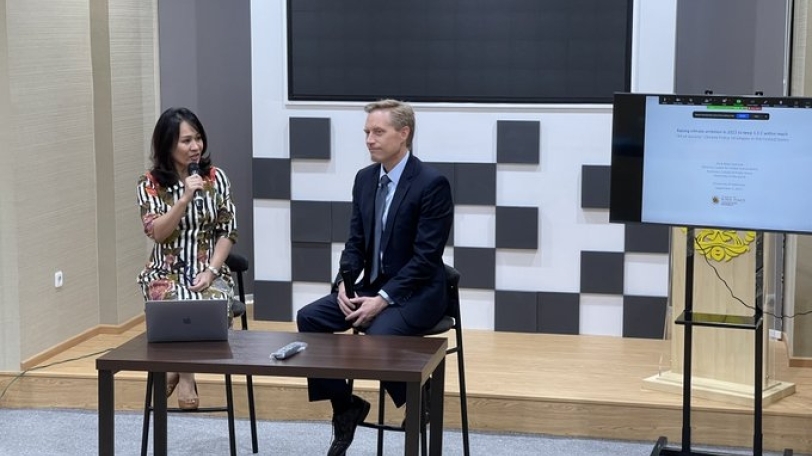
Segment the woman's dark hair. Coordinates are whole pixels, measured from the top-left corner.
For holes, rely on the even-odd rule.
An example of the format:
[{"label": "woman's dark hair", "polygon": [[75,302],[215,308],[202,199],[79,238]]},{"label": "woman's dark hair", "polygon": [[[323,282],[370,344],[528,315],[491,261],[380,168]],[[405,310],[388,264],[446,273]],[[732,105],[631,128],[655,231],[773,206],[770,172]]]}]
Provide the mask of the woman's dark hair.
[{"label": "woman's dark hair", "polygon": [[180,177],[176,170],[172,155],[179,139],[181,122],[185,121],[191,125],[201,136],[203,143],[203,148],[199,162],[200,174],[204,176],[208,175],[211,167],[211,161],[207,152],[208,142],[204,127],[198,118],[191,110],[181,107],[172,107],[163,112],[155,125],[152,137],[151,158],[153,168],[151,173],[161,186],[168,187],[177,183]]}]

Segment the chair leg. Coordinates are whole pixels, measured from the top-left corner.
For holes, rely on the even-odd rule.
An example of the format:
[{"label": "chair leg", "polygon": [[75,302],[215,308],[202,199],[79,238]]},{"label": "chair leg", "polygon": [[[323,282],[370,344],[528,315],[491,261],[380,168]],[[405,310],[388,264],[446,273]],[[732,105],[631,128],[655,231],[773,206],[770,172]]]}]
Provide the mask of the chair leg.
[{"label": "chair leg", "polygon": [[236,449],[235,424],[233,397],[232,383],[230,374],[225,374],[227,408],[228,424],[229,436],[229,441],[231,456],[236,456]]},{"label": "chair leg", "polygon": [[[428,424],[424,418],[425,414],[425,410],[423,410],[424,404],[428,404],[425,397],[421,397],[420,404],[420,409],[419,414],[420,418],[421,450],[421,455],[426,456],[428,455],[427,432],[427,424]],[[421,394],[426,394],[426,390],[424,388]]]},{"label": "chair leg", "polygon": [[421,424],[421,455],[426,456],[430,453],[428,453],[427,434],[427,425],[425,424]]},{"label": "chair leg", "polygon": [[144,415],[142,429],[142,434],[141,455],[146,456],[147,452],[149,435],[150,417],[152,410],[153,375],[153,372],[148,372],[147,378],[144,408]]},{"label": "chair leg", "polygon": [[378,423],[379,426],[377,430],[377,456],[383,456],[384,438],[384,430],[382,426],[385,424],[385,414],[386,394],[382,384],[381,384],[379,388],[379,392]]},{"label": "chair leg", "polygon": [[468,417],[467,402],[467,393],[465,377],[464,359],[462,345],[461,334],[457,331],[457,352],[458,370],[460,390],[461,425],[462,431],[464,456],[469,456],[470,454]]},{"label": "chair leg", "polygon": [[252,376],[247,374],[246,379],[246,386],[247,390],[249,411],[250,423],[252,438],[252,449],[254,454],[258,453],[258,444],[257,431],[256,414],[254,398],[254,394]]}]

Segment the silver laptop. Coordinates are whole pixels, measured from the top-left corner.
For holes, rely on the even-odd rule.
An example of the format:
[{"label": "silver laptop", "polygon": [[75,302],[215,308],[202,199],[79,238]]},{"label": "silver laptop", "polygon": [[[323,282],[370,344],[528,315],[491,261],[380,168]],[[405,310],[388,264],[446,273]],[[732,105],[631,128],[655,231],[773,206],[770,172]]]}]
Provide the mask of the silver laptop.
[{"label": "silver laptop", "polygon": [[223,341],[228,339],[228,300],[163,300],[159,301],[146,301],[145,310],[147,337],[148,342],[178,342],[201,341]]}]

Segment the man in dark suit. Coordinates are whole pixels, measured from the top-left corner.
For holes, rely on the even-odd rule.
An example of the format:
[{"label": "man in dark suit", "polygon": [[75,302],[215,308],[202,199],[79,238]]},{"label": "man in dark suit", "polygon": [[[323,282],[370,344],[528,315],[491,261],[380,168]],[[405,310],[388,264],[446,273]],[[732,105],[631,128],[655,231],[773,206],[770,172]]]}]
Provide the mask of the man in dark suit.
[{"label": "man in dark suit", "polygon": [[[298,312],[297,323],[300,332],[337,332],[356,327],[371,335],[414,335],[432,327],[442,318],[446,309],[446,279],[442,255],[453,222],[453,205],[449,181],[437,171],[423,163],[410,153],[415,130],[414,113],[410,105],[394,100],[383,100],[366,105],[365,110],[368,114],[365,126],[366,142],[373,164],[359,171],[356,176],[352,194],[352,211],[350,233],[341,257],[341,267],[354,279],[363,271],[363,280],[355,286],[355,296],[347,296],[341,274],[337,278],[331,294],[307,305]],[[308,379],[309,400],[313,401],[330,399],[333,409],[334,438],[327,456],[344,455],[352,440],[357,426],[365,419],[370,407],[368,402],[353,394],[347,380]],[[406,402],[405,383],[389,383],[384,386],[398,408]]]}]

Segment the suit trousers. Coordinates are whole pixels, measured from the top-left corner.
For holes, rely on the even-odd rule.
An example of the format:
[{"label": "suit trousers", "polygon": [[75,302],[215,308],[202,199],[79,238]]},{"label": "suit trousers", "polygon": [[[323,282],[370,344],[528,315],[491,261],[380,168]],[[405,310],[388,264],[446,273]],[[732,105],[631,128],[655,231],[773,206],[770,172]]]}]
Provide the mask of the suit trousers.
[{"label": "suit trousers", "polygon": [[[352,327],[352,323],[345,320],[345,316],[338,305],[337,292],[323,297],[301,308],[297,314],[297,324],[299,332],[340,332],[348,330]],[[367,335],[414,335],[420,332],[420,328],[415,328],[408,324],[402,316],[398,306],[388,306],[380,313],[364,331]],[[316,401],[337,398],[343,396],[349,397],[352,393],[348,381],[339,379],[308,379],[308,393],[310,401]],[[384,382],[383,386],[398,408],[406,403],[406,384],[401,382]],[[359,291],[359,295],[365,294]]]}]

